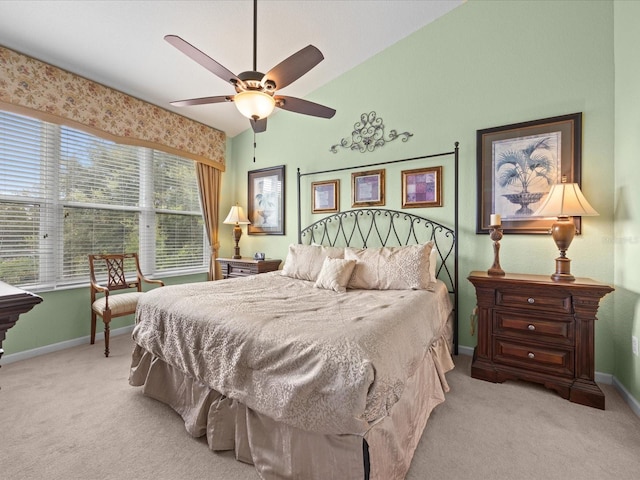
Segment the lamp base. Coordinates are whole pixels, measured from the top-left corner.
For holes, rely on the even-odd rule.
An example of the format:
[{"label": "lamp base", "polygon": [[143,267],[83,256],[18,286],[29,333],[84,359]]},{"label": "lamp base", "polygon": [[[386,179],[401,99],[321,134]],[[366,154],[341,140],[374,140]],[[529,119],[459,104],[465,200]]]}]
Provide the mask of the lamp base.
[{"label": "lamp base", "polygon": [[239,241],[242,235],[242,229],[240,228],[238,223],[236,223],[236,224],[233,231],[233,238],[235,242],[234,255],[231,257],[234,259],[240,259],[242,258],[240,254]]},{"label": "lamp base", "polygon": [[565,257],[559,257],[555,259],[556,265],[556,272],[551,275],[552,280],[561,282],[574,281],[575,277],[571,274],[570,270],[570,266],[571,260]]}]

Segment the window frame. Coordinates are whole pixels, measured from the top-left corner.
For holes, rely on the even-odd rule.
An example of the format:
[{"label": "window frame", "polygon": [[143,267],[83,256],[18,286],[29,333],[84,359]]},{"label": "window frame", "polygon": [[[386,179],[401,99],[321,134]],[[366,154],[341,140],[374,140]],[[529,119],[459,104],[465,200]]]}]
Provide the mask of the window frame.
[{"label": "window frame", "polygon": [[[66,278],[63,269],[65,255],[64,242],[65,220],[64,215],[65,209],[74,208],[134,212],[138,213],[138,251],[142,270],[149,278],[165,277],[204,273],[208,271],[210,252],[199,196],[197,204],[198,210],[175,210],[171,208],[156,208],[154,204],[154,162],[158,154],[164,163],[172,159],[193,163],[193,184],[197,190],[197,173],[193,160],[144,147],[123,145],[80,130],[43,121],[38,119],[0,110],[5,118],[17,117],[40,123],[40,167],[37,198],[11,191],[3,192],[0,188],[0,204],[41,205],[37,231],[39,238],[36,248],[38,258],[37,279],[34,283],[14,284],[33,291],[45,291],[81,287],[89,284],[88,262],[85,279],[79,280],[82,275]],[[139,189],[137,205],[119,205],[81,201],[62,197],[63,182],[59,173],[63,160],[62,145],[63,128],[87,137],[87,144],[94,139],[107,149],[110,144],[118,148],[133,149],[138,163],[138,175]],[[165,269],[156,269],[156,258],[157,216],[167,214],[186,215],[197,218],[202,225],[201,236],[191,237],[192,244],[202,244],[202,262],[197,249],[194,264]],[[17,171],[21,167],[19,155],[13,158],[0,152],[0,160],[8,159],[7,168]],[[195,208],[192,196],[189,208]]]}]

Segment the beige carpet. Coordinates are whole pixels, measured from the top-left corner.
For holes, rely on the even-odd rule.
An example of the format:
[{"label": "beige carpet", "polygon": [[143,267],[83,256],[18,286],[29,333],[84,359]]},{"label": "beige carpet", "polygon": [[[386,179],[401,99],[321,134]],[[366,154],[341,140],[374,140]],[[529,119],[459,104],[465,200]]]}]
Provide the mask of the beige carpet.
[{"label": "beige carpet", "polygon": [[[186,432],[181,418],[165,405],[142,396],[139,388],[130,387],[127,382],[129,359],[132,343],[128,335],[112,338],[112,357],[104,359],[102,344],[82,346],[0,367],[0,479],[53,479],[258,480],[253,467],[235,461],[231,454],[215,454],[209,451],[204,440],[191,438]],[[603,385],[608,410],[602,411],[570,403],[544,388],[520,382],[494,384],[469,378],[470,357],[458,356],[456,369],[448,374],[451,390],[446,401],[433,412],[414,458],[407,480],[446,479],[535,479],[590,480],[640,478],[640,421],[611,386]]]}]

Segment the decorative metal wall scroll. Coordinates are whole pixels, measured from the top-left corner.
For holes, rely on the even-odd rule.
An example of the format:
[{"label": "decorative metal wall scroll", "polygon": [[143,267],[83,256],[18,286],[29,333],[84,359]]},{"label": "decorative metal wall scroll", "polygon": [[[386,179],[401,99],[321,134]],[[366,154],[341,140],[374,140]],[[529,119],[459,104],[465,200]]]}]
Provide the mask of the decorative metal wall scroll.
[{"label": "decorative metal wall scroll", "polygon": [[373,152],[376,148],[384,146],[387,143],[401,137],[404,143],[414,134],[407,132],[398,133],[395,129],[390,131],[387,138],[385,140],[385,127],[382,118],[376,116],[376,112],[372,111],[368,113],[361,114],[360,121],[355,123],[351,138],[346,137],[342,139],[340,143],[331,146],[330,151],[334,153],[338,152],[336,147],[340,147],[353,150],[358,150],[362,153],[369,152]]}]

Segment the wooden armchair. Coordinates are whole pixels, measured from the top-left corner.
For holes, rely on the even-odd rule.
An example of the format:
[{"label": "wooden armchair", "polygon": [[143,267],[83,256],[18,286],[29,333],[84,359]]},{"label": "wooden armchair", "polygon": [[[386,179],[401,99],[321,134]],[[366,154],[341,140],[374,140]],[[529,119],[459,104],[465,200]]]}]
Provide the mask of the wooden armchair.
[{"label": "wooden armchair", "polygon": [[[147,279],[141,272],[137,253],[89,255],[91,306],[91,344],[95,343],[97,315],[101,317],[104,323],[105,356],[109,357],[109,344],[110,322],[112,318],[135,313],[138,301],[142,293],[142,282],[161,286],[165,284],[160,280]],[[96,279],[96,272],[107,275],[107,286],[99,285]],[[132,281],[125,278],[125,269],[130,269],[132,274],[135,269],[136,279]],[[123,290],[132,290],[136,290],[111,296],[112,291]]]}]

